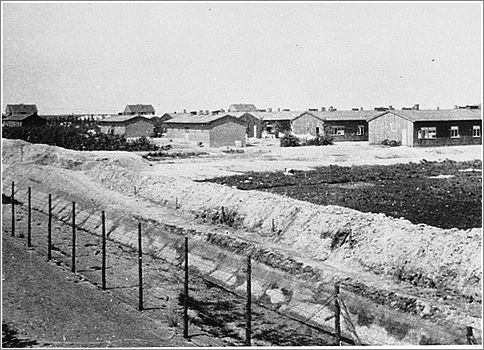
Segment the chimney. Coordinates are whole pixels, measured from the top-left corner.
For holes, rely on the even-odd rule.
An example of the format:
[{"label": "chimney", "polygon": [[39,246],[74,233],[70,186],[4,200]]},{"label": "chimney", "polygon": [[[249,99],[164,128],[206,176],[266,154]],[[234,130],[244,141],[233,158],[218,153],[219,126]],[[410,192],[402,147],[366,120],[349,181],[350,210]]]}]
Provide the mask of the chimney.
[{"label": "chimney", "polygon": [[202,115],[203,114],[203,110],[199,110],[199,113],[197,114]]},{"label": "chimney", "polygon": [[[391,105],[389,105],[389,110],[394,110],[393,106]],[[417,107],[417,109],[418,109],[418,108]]]},{"label": "chimney", "polygon": [[267,110],[268,112],[272,112],[272,108],[268,108]]},{"label": "chimney", "polygon": [[458,109],[458,105],[454,105],[454,109]]},{"label": "chimney", "polygon": [[360,107],[360,111],[363,111],[363,107]]},{"label": "chimney", "polygon": [[325,107],[321,107],[321,111],[326,111],[326,108]]},{"label": "chimney", "polygon": [[440,109],[438,105],[436,109],[439,110]]},{"label": "chimney", "polygon": [[278,108],[278,112],[282,111],[281,110],[281,108]]},{"label": "chimney", "polygon": [[186,113],[186,109],[183,109],[183,113]]},{"label": "chimney", "polygon": [[419,104],[414,104],[413,109],[415,110],[419,110]]},{"label": "chimney", "polygon": [[209,110],[205,110],[205,114],[208,115],[209,114]]}]

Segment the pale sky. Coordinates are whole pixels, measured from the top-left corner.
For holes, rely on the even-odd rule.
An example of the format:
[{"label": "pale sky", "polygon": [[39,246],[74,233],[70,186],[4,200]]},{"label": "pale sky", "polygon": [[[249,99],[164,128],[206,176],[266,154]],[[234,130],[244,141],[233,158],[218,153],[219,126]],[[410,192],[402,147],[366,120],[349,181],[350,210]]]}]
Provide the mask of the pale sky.
[{"label": "pale sky", "polygon": [[152,104],[158,114],[172,111],[227,108],[234,103],[253,103],[259,108],[287,108],[295,110],[333,106],[341,110],[357,107],[393,106],[399,108],[419,103],[422,108],[451,108],[456,104],[462,105],[480,103],[482,98],[482,2],[409,3],[325,3],[319,2],[219,3],[24,3],[2,2],[2,111],[10,103],[36,103],[41,114],[80,113],[110,113],[122,111],[126,104]]}]

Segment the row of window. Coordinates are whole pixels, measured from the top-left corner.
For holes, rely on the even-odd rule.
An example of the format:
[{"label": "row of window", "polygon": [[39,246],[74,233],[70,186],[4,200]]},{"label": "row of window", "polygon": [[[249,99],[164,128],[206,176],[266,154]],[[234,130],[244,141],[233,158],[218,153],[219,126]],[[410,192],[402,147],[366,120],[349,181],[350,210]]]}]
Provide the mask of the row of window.
[{"label": "row of window", "polygon": [[[333,126],[335,127],[331,127],[331,135],[336,136],[344,136],[345,134],[345,127],[343,126]],[[365,129],[364,125],[358,125],[356,135],[360,136],[364,135],[364,129]]]},{"label": "row of window", "polygon": [[[437,135],[437,131],[436,127],[422,127],[418,132],[418,139],[436,139]],[[450,133],[450,137],[453,138],[459,138],[460,136],[459,131],[459,127],[457,126],[451,126]],[[481,127],[477,125],[478,126],[473,126],[473,130],[472,135],[474,137],[481,137]]]}]

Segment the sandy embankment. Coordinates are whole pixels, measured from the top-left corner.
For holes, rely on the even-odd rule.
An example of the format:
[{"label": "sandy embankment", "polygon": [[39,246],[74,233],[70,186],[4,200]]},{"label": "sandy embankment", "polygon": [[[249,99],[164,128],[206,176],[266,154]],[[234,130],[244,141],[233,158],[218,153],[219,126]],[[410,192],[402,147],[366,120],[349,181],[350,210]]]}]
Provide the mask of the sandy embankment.
[{"label": "sandy embankment", "polygon": [[[220,213],[222,205],[227,213],[235,216],[239,228],[247,231],[247,237],[290,253],[304,261],[322,262],[329,265],[350,267],[380,275],[376,279],[399,275],[409,280],[417,279],[416,284],[426,288],[430,281],[436,288],[449,290],[460,295],[480,300],[482,268],[481,259],[482,229],[462,230],[445,230],[425,225],[415,225],[405,220],[389,218],[382,214],[371,214],[334,206],[323,207],[271,194],[252,191],[241,191],[214,184],[198,183],[185,179],[161,176],[163,164],[154,167],[137,155],[120,152],[76,152],[43,145],[32,145],[19,141],[3,140],[4,181],[14,179],[27,182],[35,178],[42,186],[66,193],[70,192],[109,205],[119,205],[116,198],[103,198],[103,189],[113,190],[121,195],[133,195],[134,187],[138,196],[160,205],[173,205],[176,197],[184,212],[198,215],[204,214],[209,217]],[[74,177],[80,182],[76,188],[65,188],[62,182],[63,177]],[[273,218],[281,234],[274,236],[271,231]],[[341,246],[333,246],[343,236],[347,237]],[[19,158],[19,145],[23,145],[23,162]],[[481,330],[480,322],[473,320],[473,326]]]}]

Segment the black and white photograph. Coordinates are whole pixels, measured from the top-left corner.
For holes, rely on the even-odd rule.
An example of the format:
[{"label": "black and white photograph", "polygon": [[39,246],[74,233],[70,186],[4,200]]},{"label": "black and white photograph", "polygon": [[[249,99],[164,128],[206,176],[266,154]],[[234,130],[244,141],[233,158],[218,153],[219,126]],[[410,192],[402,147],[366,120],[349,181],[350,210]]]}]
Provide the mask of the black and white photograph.
[{"label": "black and white photograph", "polygon": [[1,294],[2,348],[381,348],[422,348],[483,349],[482,169],[483,1],[1,1],[1,189],[2,193]]}]

